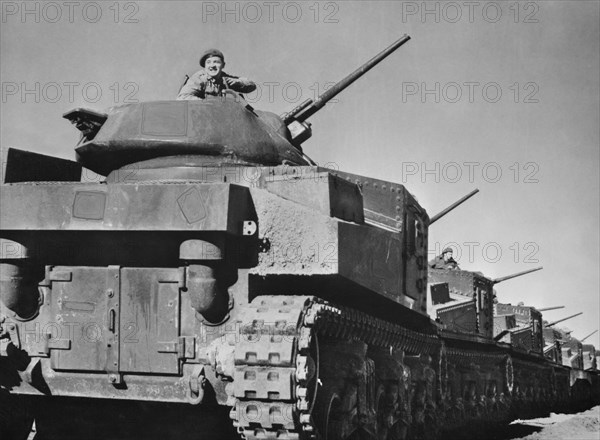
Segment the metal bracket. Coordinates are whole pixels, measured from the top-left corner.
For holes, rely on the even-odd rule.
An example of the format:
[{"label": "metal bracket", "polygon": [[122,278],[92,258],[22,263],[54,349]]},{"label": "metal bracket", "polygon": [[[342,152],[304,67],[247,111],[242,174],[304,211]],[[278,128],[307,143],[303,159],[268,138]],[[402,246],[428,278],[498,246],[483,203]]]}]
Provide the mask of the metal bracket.
[{"label": "metal bracket", "polygon": [[72,272],[70,271],[62,270],[53,270],[53,269],[49,271],[49,275],[48,279],[51,281],[71,282],[72,280]]},{"label": "metal bracket", "polygon": [[8,335],[9,339],[16,348],[20,349],[21,347],[20,339],[19,334],[19,328],[16,324],[12,323],[7,323],[9,324],[5,324],[7,330],[6,331]]},{"label": "metal bracket", "polygon": [[119,371],[120,361],[120,338],[119,334],[120,322],[121,299],[120,266],[109,266],[107,270],[106,287],[106,307],[107,313],[105,326],[106,360],[106,371],[108,375],[109,382],[113,384],[122,384],[122,376]]},{"label": "metal bracket", "polygon": [[52,334],[49,332],[43,335],[44,341],[43,339],[42,352],[47,356],[49,356],[51,350],[70,350],[71,346],[71,339],[53,339]]},{"label": "metal bracket", "polygon": [[194,336],[179,336],[177,341],[165,343],[158,343],[159,347],[158,352],[161,353],[177,353],[178,359],[194,359],[196,356],[196,340]]},{"label": "metal bracket", "polygon": [[247,220],[243,222],[242,235],[247,236],[251,236],[255,234],[257,230],[257,225],[255,221],[249,220]]}]

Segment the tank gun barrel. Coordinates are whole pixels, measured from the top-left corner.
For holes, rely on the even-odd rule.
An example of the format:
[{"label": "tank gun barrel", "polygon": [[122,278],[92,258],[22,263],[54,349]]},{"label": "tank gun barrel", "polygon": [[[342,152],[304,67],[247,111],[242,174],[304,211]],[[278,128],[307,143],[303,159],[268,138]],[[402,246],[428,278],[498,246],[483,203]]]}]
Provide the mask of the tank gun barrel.
[{"label": "tank gun barrel", "polygon": [[303,142],[311,136],[310,124],[305,122],[310,117],[322,108],[332,99],[388,56],[409,40],[411,37],[406,34],[347,76],[328,89],[314,100],[310,99],[303,102],[292,110],[281,115],[281,118],[290,131],[294,144],[298,145]]},{"label": "tank gun barrel", "polygon": [[430,221],[430,225],[444,216],[448,213],[456,208],[470,198],[479,192],[479,189],[476,189],[471,192],[454,203],[438,213],[432,217],[431,217]]},{"label": "tank gun barrel", "polygon": [[598,329],[595,330],[580,340],[580,342],[586,341],[585,340],[593,335],[598,332]]},{"label": "tank gun barrel", "polygon": [[546,324],[545,327],[550,327],[567,320],[580,315],[584,312],[580,312],[567,317],[566,317],[556,321],[549,323]]},{"label": "tank gun barrel", "polygon": [[538,308],[536,309],[541,312],[565,308],[565,306],[556,306],[552,307]]},{"label": "tank gun barrel", "polygon": [[493,284],[497,284],[504,281],[520,276],[537,271],[538,271],[544,268],[543,267],[539,267],[537,268],[531,269],[520,272],[492,280]]}]

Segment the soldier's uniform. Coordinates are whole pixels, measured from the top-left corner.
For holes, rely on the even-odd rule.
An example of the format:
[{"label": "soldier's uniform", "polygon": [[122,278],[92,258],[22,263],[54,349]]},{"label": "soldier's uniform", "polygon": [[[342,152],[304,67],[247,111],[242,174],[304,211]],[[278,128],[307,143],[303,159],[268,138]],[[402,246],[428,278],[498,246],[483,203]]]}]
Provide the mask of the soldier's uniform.
[{"label": "soldier's uniform", "polygon": [[[233,76],[223,72],[220,77],[214,78],[208,75],[206,71],[202,69],[191,76],[187,81],[178,94],[177,100],[187,100],[204,99],[207,95],[220,96],[224,89],[230,89],[240,93],[250,93],[256,89],[256,85],[251,81],[245,78]],[[224,77],[236,78],[241,83],[229,86],[223,81]]]},{"label": "soldier's uniform", "polygon": [[441,255],[437,256],[434,260],[429,261],[429,267],[436,269],[459,269],[458,263],[450,256],[446,261],[444,258],[444,254],[448,252],[453,252],[448,248],[443,251]]},{"label": "soldier's uniform", "polygon": [[[225,89],[230,89],[240,93],[250,93],[256,89],[255,83],[246,78],[230,75],[222,71],[218,77],[211,76],[204,68],[206,59],[213,56],[217,56],[224,62],[224,56],[219,50],[211,49],[204,53],[200,60],[200,64],[203,68],[194,74],[189,78],[181,89],[176,100],[189,100],[204,99],[207,95],[220,96]],[[233,78],[237,80],[236,84],[228,85],[223,78]]]}]

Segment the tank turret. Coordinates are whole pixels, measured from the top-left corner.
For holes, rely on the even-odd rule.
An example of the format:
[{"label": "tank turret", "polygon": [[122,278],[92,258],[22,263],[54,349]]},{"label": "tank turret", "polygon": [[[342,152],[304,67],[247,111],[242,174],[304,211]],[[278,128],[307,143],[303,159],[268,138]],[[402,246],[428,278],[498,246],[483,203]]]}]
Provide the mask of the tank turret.
[{"label": "tank turret", "polygon": [[494,306],[494,339],[506,342],[510,342],[515,348],[533,352],[542,353],[544,349],[544,343],[542,327],[542,315],[540,311],[534,307],[524,305],[520,304],[515,306],[511,304],[496,303]]},{"label": "tank turret", "polygon": [[141,179],[186,178],[190,167],[207,166],[247,165],[270,166],[283,165],[313,165],[312,161],[302,153],[300,144],[310,137],[311,129],[307,119],[324,107],[329,101],[410,39],[409,35],[405,35],[314,100],[307,100],[291,111],[280,116],[273,113],[257,110],[248,104],[241,95],[228,89],[222,96],[199,100],[161,101],[134,103],[113,107],[105,113],[79,108],[66,113],[62,116],[71,121],[82,132],[80,142],[76,148],[77,160],[85,167],[105,176],[114,170],[127,166],[146,171],[134,174]]}]

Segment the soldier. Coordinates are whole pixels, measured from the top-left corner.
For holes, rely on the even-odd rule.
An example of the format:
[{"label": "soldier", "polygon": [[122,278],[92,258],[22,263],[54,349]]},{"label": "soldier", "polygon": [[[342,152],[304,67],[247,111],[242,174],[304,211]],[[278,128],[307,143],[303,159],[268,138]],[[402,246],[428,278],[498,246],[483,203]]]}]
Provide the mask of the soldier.
[{"label": "soldier", "polygon": [[439,269],[459,269],[458,263],[452,258],[453,250],[447,246],[442,252],[442,254],[437,257],[429,262],[429,267]]},{"label": "soldier", "polygon": [[226,89],[230,89],[242,93],[250,93],[256,89],[256,85],[251,81],[247,79],[230,75],[223,71],[225,64],[224,56],[222,52],[216,49],[208,49],[202,56],[199,62],[202,69],[191,76],[182,87],[177,97],[177,100],[192,100],[203,99],[208,95],[219,96]]}]

